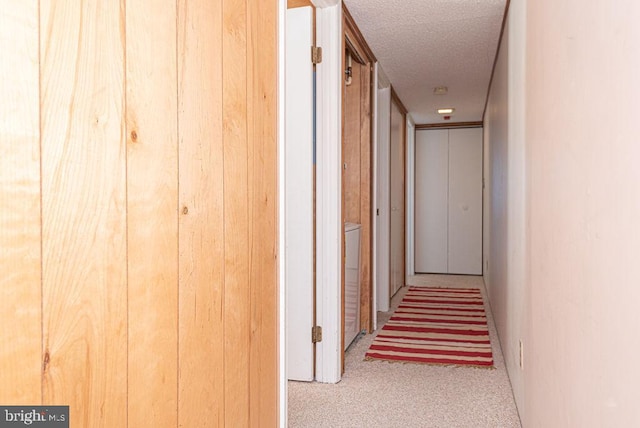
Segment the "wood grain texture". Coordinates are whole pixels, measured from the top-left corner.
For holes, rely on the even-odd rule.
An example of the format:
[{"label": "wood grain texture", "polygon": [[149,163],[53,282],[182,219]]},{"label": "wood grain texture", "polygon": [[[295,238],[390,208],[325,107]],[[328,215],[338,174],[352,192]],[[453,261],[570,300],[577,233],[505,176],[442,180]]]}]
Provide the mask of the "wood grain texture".
[{"label": "wood grain texture", "polygon": [[343,162],[347,166],[343,170],[344,214],[344,218],[346,222],[361,223],[360,213],[360,208],[361,155],[361,82],[362,66],[353,60],[352,65],[352,77],[351,84],[346,86],[344,102],[344,122]]},{"label": "wood grain texture", "polygon": [[177,423],[178,319],[178,178],[176,40],[176,2],[172,0],[145,0],[128,2],[126,13],[126,108],[128,223],[128,421],[129,427],[176,427]]},{"label": "wood grain texture", "polygon": [[204,0],[179,0],[178,5],[178,56],[179,200],[179,336],[178,427],[202,426],[204,420],[209,426],[224,426],[224,329],[224,232],[222,87],[222,3]]},{"label": "wood grain texture", "polygon": [[0,246],[2,253],[0,260],[0,300],[4,306],[0,319],[0,403],[20,405],[41,403],[41,353],[42,341],[41,318],[41,274],[40,159],[39,96],[39,52],[38,2],[31,0],[3,4],[0,16],[0,76],[0,169]]},{"label": "wood grain texture", "polygon": [[248,141],[247,128],[248,124],[247,63],[247,3],[233,0],[223,0],[223,129],[224,163],[224,218],[225,254],[224,333],[225,425],[248,426],[249,416],[249,365],[250,331],[249,240],[250,228],[248,168]]},{"label": "wood grain texture", "polygon": [[391,92],[392,100],[396,105],[399,110],[403,116],[406,116],[408,112],[407,108],[404,105],[402,101],[394,89],[392,85],[391,88]]},{"label": "wood grain texture", "polygon": [[365,62],[375,63],[377,60],[374,54],[349,11],[345,3],[343,1],[342,6],[344,21],[344,29],[345,35],[357,50],[358,55],[363,58]]},{"label": "wood grain texture", "polygon": [[360,217],[361,231],[360,244],[361,248],[360,253],[360,330],[372,331],[371,307],[372,303],[372,264],[372,182],[372,151],[371,128],[371,71],[370,64],[361,65],[360,130]]},{"label": "wood grain texture", "polygon": [[310,0],[287,0],[287,8],[293,8],[310,6],[316,8]]},{"label": "wood grain texture", "polygon": [[266,0],[248,2],[248,128],[250,236],[250,291],[251,295],[250,356],[250,390],[249,427],[269,427],[278,426],[278,343],[278,294],[277,271],[278,237],[277,208],[277,78],[278,74],[277,63],[278,42],[277,37],[277,3]]},{"label": "wood grain texture", "polygon": [[44,403],[70,405],[71,419],[76,426],[107,427],[126,426],[127,372],[126,205],[124,120],[124,20],[122,3],[87,0],[80,5],[74,0],[41,1],[41,48],[42,167],[43,253]]}]

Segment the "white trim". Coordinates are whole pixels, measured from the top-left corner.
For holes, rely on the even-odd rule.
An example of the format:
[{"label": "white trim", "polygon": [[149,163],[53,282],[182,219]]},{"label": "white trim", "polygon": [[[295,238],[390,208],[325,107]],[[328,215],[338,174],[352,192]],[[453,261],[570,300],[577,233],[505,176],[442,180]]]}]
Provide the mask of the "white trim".
[{"label": "white trim", "polygon": [[378,222],[377,209],[378,203],[377,199],[378,181],[378,63],[376,62],[373,67],[372,104],[370,111],[372,112],[372,174],[373,184],[372,193],[372,216],[373,220],[372,225],[372,252],[373,256],[371,277],[372,303],[371,308],[372,326],[374,330],[377,330],[377,276],[378,256],[377,252],[378,242],[378,235],[377,230]]},{"label": "white trim", "polygon": [[377,139],[377,167],[376,174],[378,183],[376,209],[380,211],[377,216],[377,238],[378,244],[376,258],[376,279],[377,311],[385,312],[389,310],[390,296],[390,215],[391,211],[390,198],[390,136],[391,92],[390,87],[377,89],[377,117],[378,121],[376,125]]},{"label": "white trim", "polygon": [[337,5],[340,6],[341,1],[339,0],[311,0],[311,1],[317,9],[318,8],[325,8],[332,7]]},{"label": "white trim", "polygon": [[278,0],[278,126],[278,210],[279,214],[278,219],[278,313],[278,347],[279,359],[278,363],[279,383],[278,389],[279,417],[279,426],[283,428],[287,426],[287,398],[286,359],[286,337],[285,324],[286,320],[285,293],[285,234],[285,179],[284,169],[285,129],[286,108],[285,103],[285,37],[287,0]]},{"label": "white trim", "polygon": [[405,213],[406,219],[406,272],[405,285],[408,281],[408,277],[415,275],[415,124],[411,116],[407,113],[407,138],[406,169],[407,184],[406,188],[407,212]]},{"label": "white trim", "polygon": [[340,381],[342,364],[341,333],[341,279],[341,236],[343,232],[341,205],[341,191],[342,100],[341,96],[342,76],[342,10],[339,4],[335,6],[317,9],[317,44],[323,48],[323,61],[317,68],[317,140],[316,231],[317,235],[316,250],[316,310],[317,322],[323,329],[323,340],[316,344],[316,381],[335,384]]}]

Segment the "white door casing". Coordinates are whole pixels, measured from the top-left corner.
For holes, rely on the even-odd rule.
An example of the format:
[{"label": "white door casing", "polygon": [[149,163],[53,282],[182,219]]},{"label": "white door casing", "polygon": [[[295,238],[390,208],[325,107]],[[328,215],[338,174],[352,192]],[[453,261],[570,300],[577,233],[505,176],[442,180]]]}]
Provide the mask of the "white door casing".
[{"label": "white door casing", "polygon": [[376,265],[377,310],[385,312],[389,310],[390,300],[390,273],[389,269],[390,255],[390,198],[390,124],[391,92],[389,87],[378,89],[377,155],[377,167],[376,171],[377,183],[376,201],[377,223],[376,228],[377,232]]},{"label": "white door casing", "polygon": [[309,52],[313,42],[312,7],[300,7],[286,10],[286,68],[285,179],[285,246],[286,332],[286,340],[287,378],[291,380],[308,381],[313,380],[314,366],[313,344],[311,338],[313,323],[313,155],[313,70]]}]

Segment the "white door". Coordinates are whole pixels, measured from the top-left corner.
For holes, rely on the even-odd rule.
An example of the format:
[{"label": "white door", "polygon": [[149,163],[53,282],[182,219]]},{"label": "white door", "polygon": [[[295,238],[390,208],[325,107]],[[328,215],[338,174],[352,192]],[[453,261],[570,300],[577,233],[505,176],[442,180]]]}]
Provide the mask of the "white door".
[{"label": "white door", "polygon": [[377,254],[376,265],[377,311],[389,311],[390,299],[390,273],[389,269],[390,253],[390,239],[389,235],[390,219],[390,175],[389,171],[390,147],[390,121],[391,93],[390,88],[378,89],[378,117],[377,164],[377,197],[376,202],[377,226],[377,244],[376,248]]},{"label": "white door", "polygon": [[452,129],[449,133],[449,175],[448,244],[448,261],[450,273],[482,275],[482,128],[471,128],[469,129]]},{"label": "white door", "polygon": [[404,178],[404,145],[403,136],[406,125],[402,114],[395,104],[391,103],[391,110],[390,170],[391,191],[390,198],[391,209],[390,218],[390,282],[390,295],[392,296],[403,286],[405,281],[404,274],[404,259],[405,255],[404,246],[405,195]]},{"label": "white door", "polygon": [[430,131],[417,131],[416,136],[416,186],[415,205],[416,209],[415,232],[415,268],[417,273],[448,273],[448,182],[449,168],[448,153],[449,149],[448,140],[449,130],[432,130]]},{"label": "white door", "polygon": [[482,127],[469,129],[427,130],[417,132],[416,143],[416,175],[415,200],[416,204],[415,237],[415,259],[416,271],[420,273],[440,273],[482,275]]},{"label": "white door", "polygon": [[313,72],[310,54],[312,43],[312,7],[287,9],[286,22],[286,59],[285,94],[286,98],[285,139],[285,234],[286,344],[287,379],[312,382],[314,369],[313,348],[311,337],[314,309],[313,280],[313,100]]}]

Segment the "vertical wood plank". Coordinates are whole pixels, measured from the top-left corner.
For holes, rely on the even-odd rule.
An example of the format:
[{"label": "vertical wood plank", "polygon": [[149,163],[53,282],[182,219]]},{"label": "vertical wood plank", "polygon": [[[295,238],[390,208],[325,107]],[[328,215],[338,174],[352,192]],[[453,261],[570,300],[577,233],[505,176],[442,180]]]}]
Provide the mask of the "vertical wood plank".
[{"label": "vertical wood plank", "polygon": [[362,76],[360,64],[353,60],[352,63],[352,77],[351,84],[346,86],[344,104],[344,116],[345,124],[343,149],[344,157],[343,161],[346,165],[344,172],[344,181],[343,185],[344,193],[344,215],[345,221],[360,224],[361,220],[360,215],[360,206],[361,156],[360,152],[361,148],[361,82]]},{"label": "vertical wood plank", "polygon": [[41,350],[42,342],[41,319],[41,276],[40,157],[39,98],[39,55],[38,0],[4,3],[0,14],[0,76],[0,175],[0,246],[2,253],[0,260],[0,299],[4,308],[0,313],[0,403],[18,405],[37,404],[41,402]]},{"label": "vertical wood plank", "polygon": [[278,299],[277,276],[277,244],[278,240],[277,219],[277,18],[277,2],[266,0],[248,1],[248,118],[249,166],[250,239],[251,334],[250,365],[250,394],[249,427],[272,427],[278,425],[278,334],[277,303]]},{"label": "vertical wood plank", "polygon": [[315,7],[313,4],[310,0],[288,0],[287,3],[287,8],[294,8],[310,6],[311,7]]},{"label": "vertical wood plank", "polygon": [[223,0],[223,109],[224,149],[224,209],[225,263],[224,330],[225,421],[227,425],[248,426],[249,417],[249,380],[250,318],[249,255],[252,251],[249,247],[249,211],[247,117],[247,6],[245,1]]},{"label": "vertical wood plank", "polygon": [[224,321],[223,316],[224,294],[224,234],[222,89],[222,2],[202,0],[178,0],[178,59],[179,195],[180,201],[179,210],[179,380],[178,427],[193,427],[202,425],[204,420],[209,426],[224,426]]},{"label": "vertical wood plank", "polygon": [[360,276],[360,329],[365,329],[370,332],[372,327],[371,320],[372,289],[371,285],[372,235],[372,204],[371,200],[372,184],[371,104],[371,72],[370,63],[361,65],[360,114],[360,220],[361,225]]},{"label": "vertical wood plank", "polygon": [[139,0],[127,2],[126,17],[126,81],[127,125],[128,265],[128,368],[128,423],[130,427],[177,427],[177,414],[178,280],[178,201],[176,33],[176,0]]},{"label": "vertical wood plank", "polygon": [[126,427],[127,362],[126,215],[124,116],[124,8],[122,2],[94,0],[41,0],[41,58],[43,259],[44,403],[69,404],[74,425],[98,427]]}]

